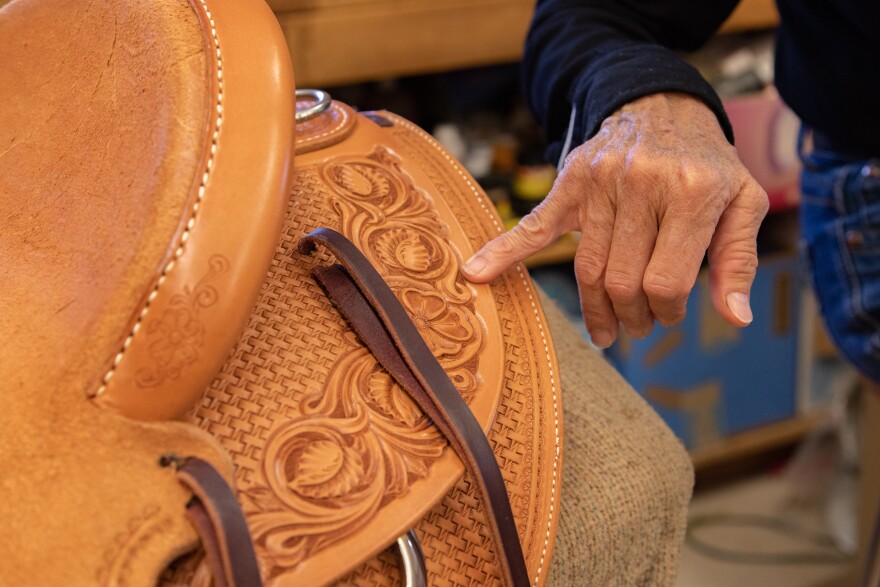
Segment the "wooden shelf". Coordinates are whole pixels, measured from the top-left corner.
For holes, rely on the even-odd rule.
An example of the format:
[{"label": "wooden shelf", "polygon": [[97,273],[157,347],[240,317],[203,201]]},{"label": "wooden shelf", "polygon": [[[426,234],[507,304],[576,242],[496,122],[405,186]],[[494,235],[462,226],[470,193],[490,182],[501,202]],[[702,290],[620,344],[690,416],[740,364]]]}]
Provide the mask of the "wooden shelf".
[{"label": "wooden shelf", "polygon": [[[518,61],[521,56],[524,39],[534,8],[534,0],[269,0],[269,4],[275,12],[289,45],[298,87],[320,87]],[[743,0],[721,31],[727,32],[774,27],[779,18],[773,0]]]},{"label": "wooden shelf", "polygon": [[699,471],[739,459],[744,459],[770,450],[797,443],[826,418],[825,413],[818,412],[803,415],[744,432],[721,440],[709,446],[690,451],[695,470]]},{"label": "wooden shelf", "polygon": [[534,0],[314,0],[310,2],[271,2],[290,48],[298,87],[319,87],[511,62],[519,59],[525,34],[534,5]]},{"label": "wooden shelf", "polygon": [[720,32],[727,33],[774,28],[779,23],[779,14],[774,0],[742,0],[730,17],[723,25]]}]

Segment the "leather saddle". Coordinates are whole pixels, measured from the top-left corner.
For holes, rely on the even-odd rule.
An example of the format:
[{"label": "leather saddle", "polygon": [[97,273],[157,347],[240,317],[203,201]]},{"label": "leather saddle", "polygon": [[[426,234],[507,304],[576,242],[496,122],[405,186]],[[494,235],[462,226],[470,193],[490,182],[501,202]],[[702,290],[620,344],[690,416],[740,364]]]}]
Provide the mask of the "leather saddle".
[{"label": "leather saddle", "polygon": [[503,229],[491,202],[460,164],[424,131],[390,112],[359,113],[319,92],[295,92],[287,46],[271,11],[259,0],[56,1],[14,0],[0,9],[0,375],[6,391],[0,445],[4,476],[0,488],[0,582],[13,584],[120,585],[240,585],[399,584],[413,561],[401,566],[388,545],[419,543],[429,584],[542,584],[550,563],[561,487],[562,411],[555,355],[534,287],[524,267],[513,268],[490,285],[471,285],[458,274],[460,262]]}]

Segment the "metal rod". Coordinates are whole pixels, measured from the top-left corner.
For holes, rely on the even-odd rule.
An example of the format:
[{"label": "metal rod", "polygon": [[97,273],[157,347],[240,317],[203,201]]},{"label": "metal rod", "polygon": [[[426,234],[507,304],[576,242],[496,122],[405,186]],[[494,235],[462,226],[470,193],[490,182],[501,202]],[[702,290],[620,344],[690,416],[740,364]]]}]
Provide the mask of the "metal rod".
[{"label": "metal rod", "polygon": [[397,539],[397,543],[404,572],[404,578],[406,587],[426,587],[427,583],[427,578],[424,560],[420,545],[414,529],[410,529],[407,533],[401,536]]}]

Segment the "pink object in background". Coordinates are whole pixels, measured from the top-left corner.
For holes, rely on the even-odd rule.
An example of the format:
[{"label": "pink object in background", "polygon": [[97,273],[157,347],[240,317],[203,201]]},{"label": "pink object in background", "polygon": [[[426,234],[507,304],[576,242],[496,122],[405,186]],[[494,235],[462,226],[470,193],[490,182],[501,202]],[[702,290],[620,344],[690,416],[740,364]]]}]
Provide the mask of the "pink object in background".
[{"label": "pink object in background", "polygon": [[797,117],[781,100],[775,88],[771,86],[761,92],[724,99],[723,103],[733,127],[737,151],[744,165],[768,194],[771,212],[792,208],[797,205],[800,196],[799,173],[801,167],[797,151],[797,139],[800,123]]}]

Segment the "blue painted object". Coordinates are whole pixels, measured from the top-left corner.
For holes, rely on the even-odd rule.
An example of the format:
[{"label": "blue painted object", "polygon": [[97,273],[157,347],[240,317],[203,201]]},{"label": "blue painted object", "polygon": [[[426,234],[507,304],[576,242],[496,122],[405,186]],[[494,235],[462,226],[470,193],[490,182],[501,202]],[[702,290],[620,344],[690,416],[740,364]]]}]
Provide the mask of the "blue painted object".
[{"label": "blue painted object", "polygon": [[751,295],[754,322],[745,329],[737,329],[724,323],[711,306],[705,273],[701,274],[688,302],[688,316],[680,325],[667,329],[658,326],[643,341],[624,338],[607,351],[607,355],[622,374],[651,404],[688,448],[696,448],[747,429],[792,417],[795,413],[798,332],[801,282],[795,257],[778,255],[762,259]]}]

